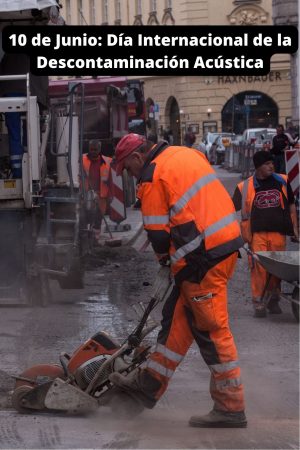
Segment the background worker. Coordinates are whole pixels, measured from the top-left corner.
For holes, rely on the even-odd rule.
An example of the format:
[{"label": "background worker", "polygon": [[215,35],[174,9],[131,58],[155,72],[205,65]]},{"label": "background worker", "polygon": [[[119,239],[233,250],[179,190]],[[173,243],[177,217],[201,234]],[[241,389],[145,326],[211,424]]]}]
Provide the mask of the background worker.
[{"label": "background worker", "polygon": [[[241,224],[242,236],[253,252],[262,251],[283,251],[286,247],[286,235],[294,235],[298,238],[296,210],[294,200],[294,196],[286,175],[282,174],[275,174],[274,169],[273,156],[267,151],[259,151],[253,155],[255,174],[246,180],[238,184],[233,196],[233,200],[236,210],[241,210],[242,220]],[[251,272],[251,280],[252,298],[255,317],[266,317],[266,308],[262,298],[267,280],[267,271],[253,258],[249,257]],[[272,276],[266,293],[270,298],[268,305],[269,312],[275,314],[282,313],[279,304],[280,280]]]},{"label": "background worker", "polygon": [[189,126],[187,131],[184,137],[184,145],[188,147],[192,147],[196,140],[196,137],[194,133],[193,132],[192,127]]},{"label": "background worker", "polygon": [[88,153],[83,155],[83,166],[86,192],[93,191],[98,195],[94,220],[94,231],[96,240],[99,239],[101,232],[101,227],[102,219],[106,212],[108,204],[109,192],[109,182],[111,158],[101,155],[101,142],[97,140],[93,140],[89,142],[89,148]]},{"label": "background worker", "polygon": [[165,265],[170,263],[175,282],[175,286],[164,306],[162,316],[162,327],[159,333],[156,348],[143,368],[133,372],[127,377],[117,373],[111,374],[111,381],[120,388],[138,397],[145,407],[152,408],[166,390],[171,377],[195,339],[211,374],[210,392],[214,403],[213,410],[205,416],[195,416],[191,418],[189,424],[196,427],[245,427],[247,422],[244,411],[244,397],[237,352],[233,337],[229,328],[227,306],[227,283],[234,270],[239,247],[243,244],[232,201],[203,154],[196,150],[180,146],[170,146],[164,140],[153,147],[153,143],[136,134],[129,134],[121,139],[116,148],[117,173],[121,174],[124,168],[140,182],[138,195],[140,199],[144,226],[160,264]]},{"label": "background worker", "polygon": [[272,143],[272,147],[270,151],[273,156],[274,156],[274,160],[275,172],[280,173],[286,173],[285,160],[285,149],[288,149],[290,145],[294,143],[293,139],[284,133],[284,129],[283,125],[279,124],[276,128],[276,134],[273,138]]}]

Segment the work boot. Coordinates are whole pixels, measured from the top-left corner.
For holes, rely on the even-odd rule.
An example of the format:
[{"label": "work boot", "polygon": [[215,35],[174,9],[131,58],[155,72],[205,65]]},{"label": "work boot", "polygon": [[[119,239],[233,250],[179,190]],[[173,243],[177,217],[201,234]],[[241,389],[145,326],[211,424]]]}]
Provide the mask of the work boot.
[{"label": "work boot", "polygon": [[247,426],[247,420],[244,411],[234,412],[230,412],[213,409],[207,415],[199,416],[192,416],[189,421],[189,425],[193,427],[208,428],[243,428]]},{"label": "work boot", "polygon": [[267,308],[270,314],[281,314],[282,312],[282,311],[279,305],[279,299],[276,297],[271,297],[270,302],[269,300]]},{"label": "work boot", "polygon": [[259,318],[261,318],[266,317],[267,313],[266,312],[266,308],[263,306],[259,306],[261,307],[255,307],[254,312],[254,317]]},{"label": "work boot", "polygon": [[109,377],[109,379],[114,385],[127,392],[140,401],[146,408],[151,409],[156,405],[156,401],[152,393],[156,391],[160,388],[160,382],[151,376],[147,377],[147,370],[145,376],[142,377],[140,369],[137,369],[125,376],[117,372],[112,373]]}]

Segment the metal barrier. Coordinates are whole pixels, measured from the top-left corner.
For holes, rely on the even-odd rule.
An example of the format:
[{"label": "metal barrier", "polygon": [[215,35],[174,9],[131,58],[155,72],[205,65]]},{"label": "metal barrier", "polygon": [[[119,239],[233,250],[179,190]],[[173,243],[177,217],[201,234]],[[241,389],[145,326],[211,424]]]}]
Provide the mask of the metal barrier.
[{"label": "metal barrier", "polygon": [[254,171],[253,158],[253,156],[256,150],[254,145],[253,144],[249,144],[245,146],[244,156],[242,168],[241,173],[241,179],[245,179],[251,176]]},{"label": "metal barrier", "polygon": [[231,145],[228,147],[226,147],[225,152],[224,164],[224,168],[229,169],[231,169],[233,166],[233,146]]},{"label": "metal barrier", "polygon": [[252,175],[254,171],[253,160],[253,156],[256,151],[255,144],[249,144],[243,143],[235,144],[233,142],[232,146],[227,149],[226,150],[224,167],[228,170],[241,173],[241,178],[243,179],[247,178]]}]

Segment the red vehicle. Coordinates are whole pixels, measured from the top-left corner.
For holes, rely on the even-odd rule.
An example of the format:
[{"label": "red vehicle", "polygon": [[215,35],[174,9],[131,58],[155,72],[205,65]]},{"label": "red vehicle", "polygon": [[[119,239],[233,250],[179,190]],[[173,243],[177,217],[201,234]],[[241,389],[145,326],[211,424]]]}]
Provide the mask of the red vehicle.
[{"label": "red vehicle", "polygon": [[[112,156],[115,143],[124,135],[130,131],[145,135],[145,107],[143,87],[143,83],[138,80],[129,80],[125,77],[99,77],[87,79],[76,79],[72,80],[68,79],[53,81],[50,82],[49,91],[50,102],[56,109],[61,109],[61,114],[66,115],[68,106],[65,99],[72,84],[79,82],[84,84],[84,121],[83,152],[87,151],[89,139],[100,139],[102,142],[102,148],[105,155]],[[78,99],[77,104],[79,108],[80,99]]]},{"label": "red vehicle", "polygon": [[[100,139],[102,142],[103,153],[109,156],[113,155],[113,146],[120,138],[128,132],[127,80],[125,77],[101,77],[103,78],[77,79],[72,80],[68,79],[53,81],[50,82],[49,91],[50,103],[63,115],[68,114],[68,104],[66,101],[66,96],[73,84],[80,82],[84,84],[84,122],[83,127],[84,131],[83,140],[83,152],[86,152],[88,148],[88,142],[92,139]],[[80,101],[80,97],[75,103],[75,112],[79,109]]]}]

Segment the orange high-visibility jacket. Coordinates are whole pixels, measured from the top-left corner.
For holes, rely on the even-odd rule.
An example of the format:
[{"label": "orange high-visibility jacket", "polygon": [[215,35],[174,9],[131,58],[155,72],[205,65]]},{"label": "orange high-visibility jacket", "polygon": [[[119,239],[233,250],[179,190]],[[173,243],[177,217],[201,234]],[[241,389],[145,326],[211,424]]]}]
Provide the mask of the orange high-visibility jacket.
[{"label": "orange high-visibility jacket", "polygon": [[[250,243],[252,239],[251,224],[251,215],[253,203],[256,194],[255,187],[255,178],[256,177],[252,176],[244,181],[238,184],[238,189],[240,190],[242,198],[241,216],[242,220],[241,225],[242,234],[244,241]],[[281,209],[286,210],[284,201],[283,197],[283,193],[286,199],[288,198],[287,189],[287,183],[288,179],[287,175],[283,174],[273,174],[273,177],[281,184],[282,188],[282,192],[280,192],[280,197]],[[290,212],[286,211],[288,214]]]},{"label": "orange high-visibility jacket", "polygon": [[211,268],[221,258],[239,249],[243,244],[234,206],[229,195],[217,177],[214,171],[202,153],[192,148],[177,146],[167,146],[158,144],[151,152],[142,172],[138,194],[141,201],[144,226],[154,250],[158,254],[170,254],[172,270],[178,283],[189,278],[192,272],[201,271],[202,264],[210,264]]},{"label": "orange high-visibility jacket", "polygon": [[[100,166],[99,177],[100,175],[100,191],[98,194],[100,198],[107,198],[109,195],[109,185],[108,187],[109,182],[110,166],[112,159],[112,158],[101,155],[102,162]],[[87,154],[83,154],[83,166],[85,178],[85,186],[86,190],[90,190],[89,181],[89,171],[91,163],[90,159],[88,158]]]}]

